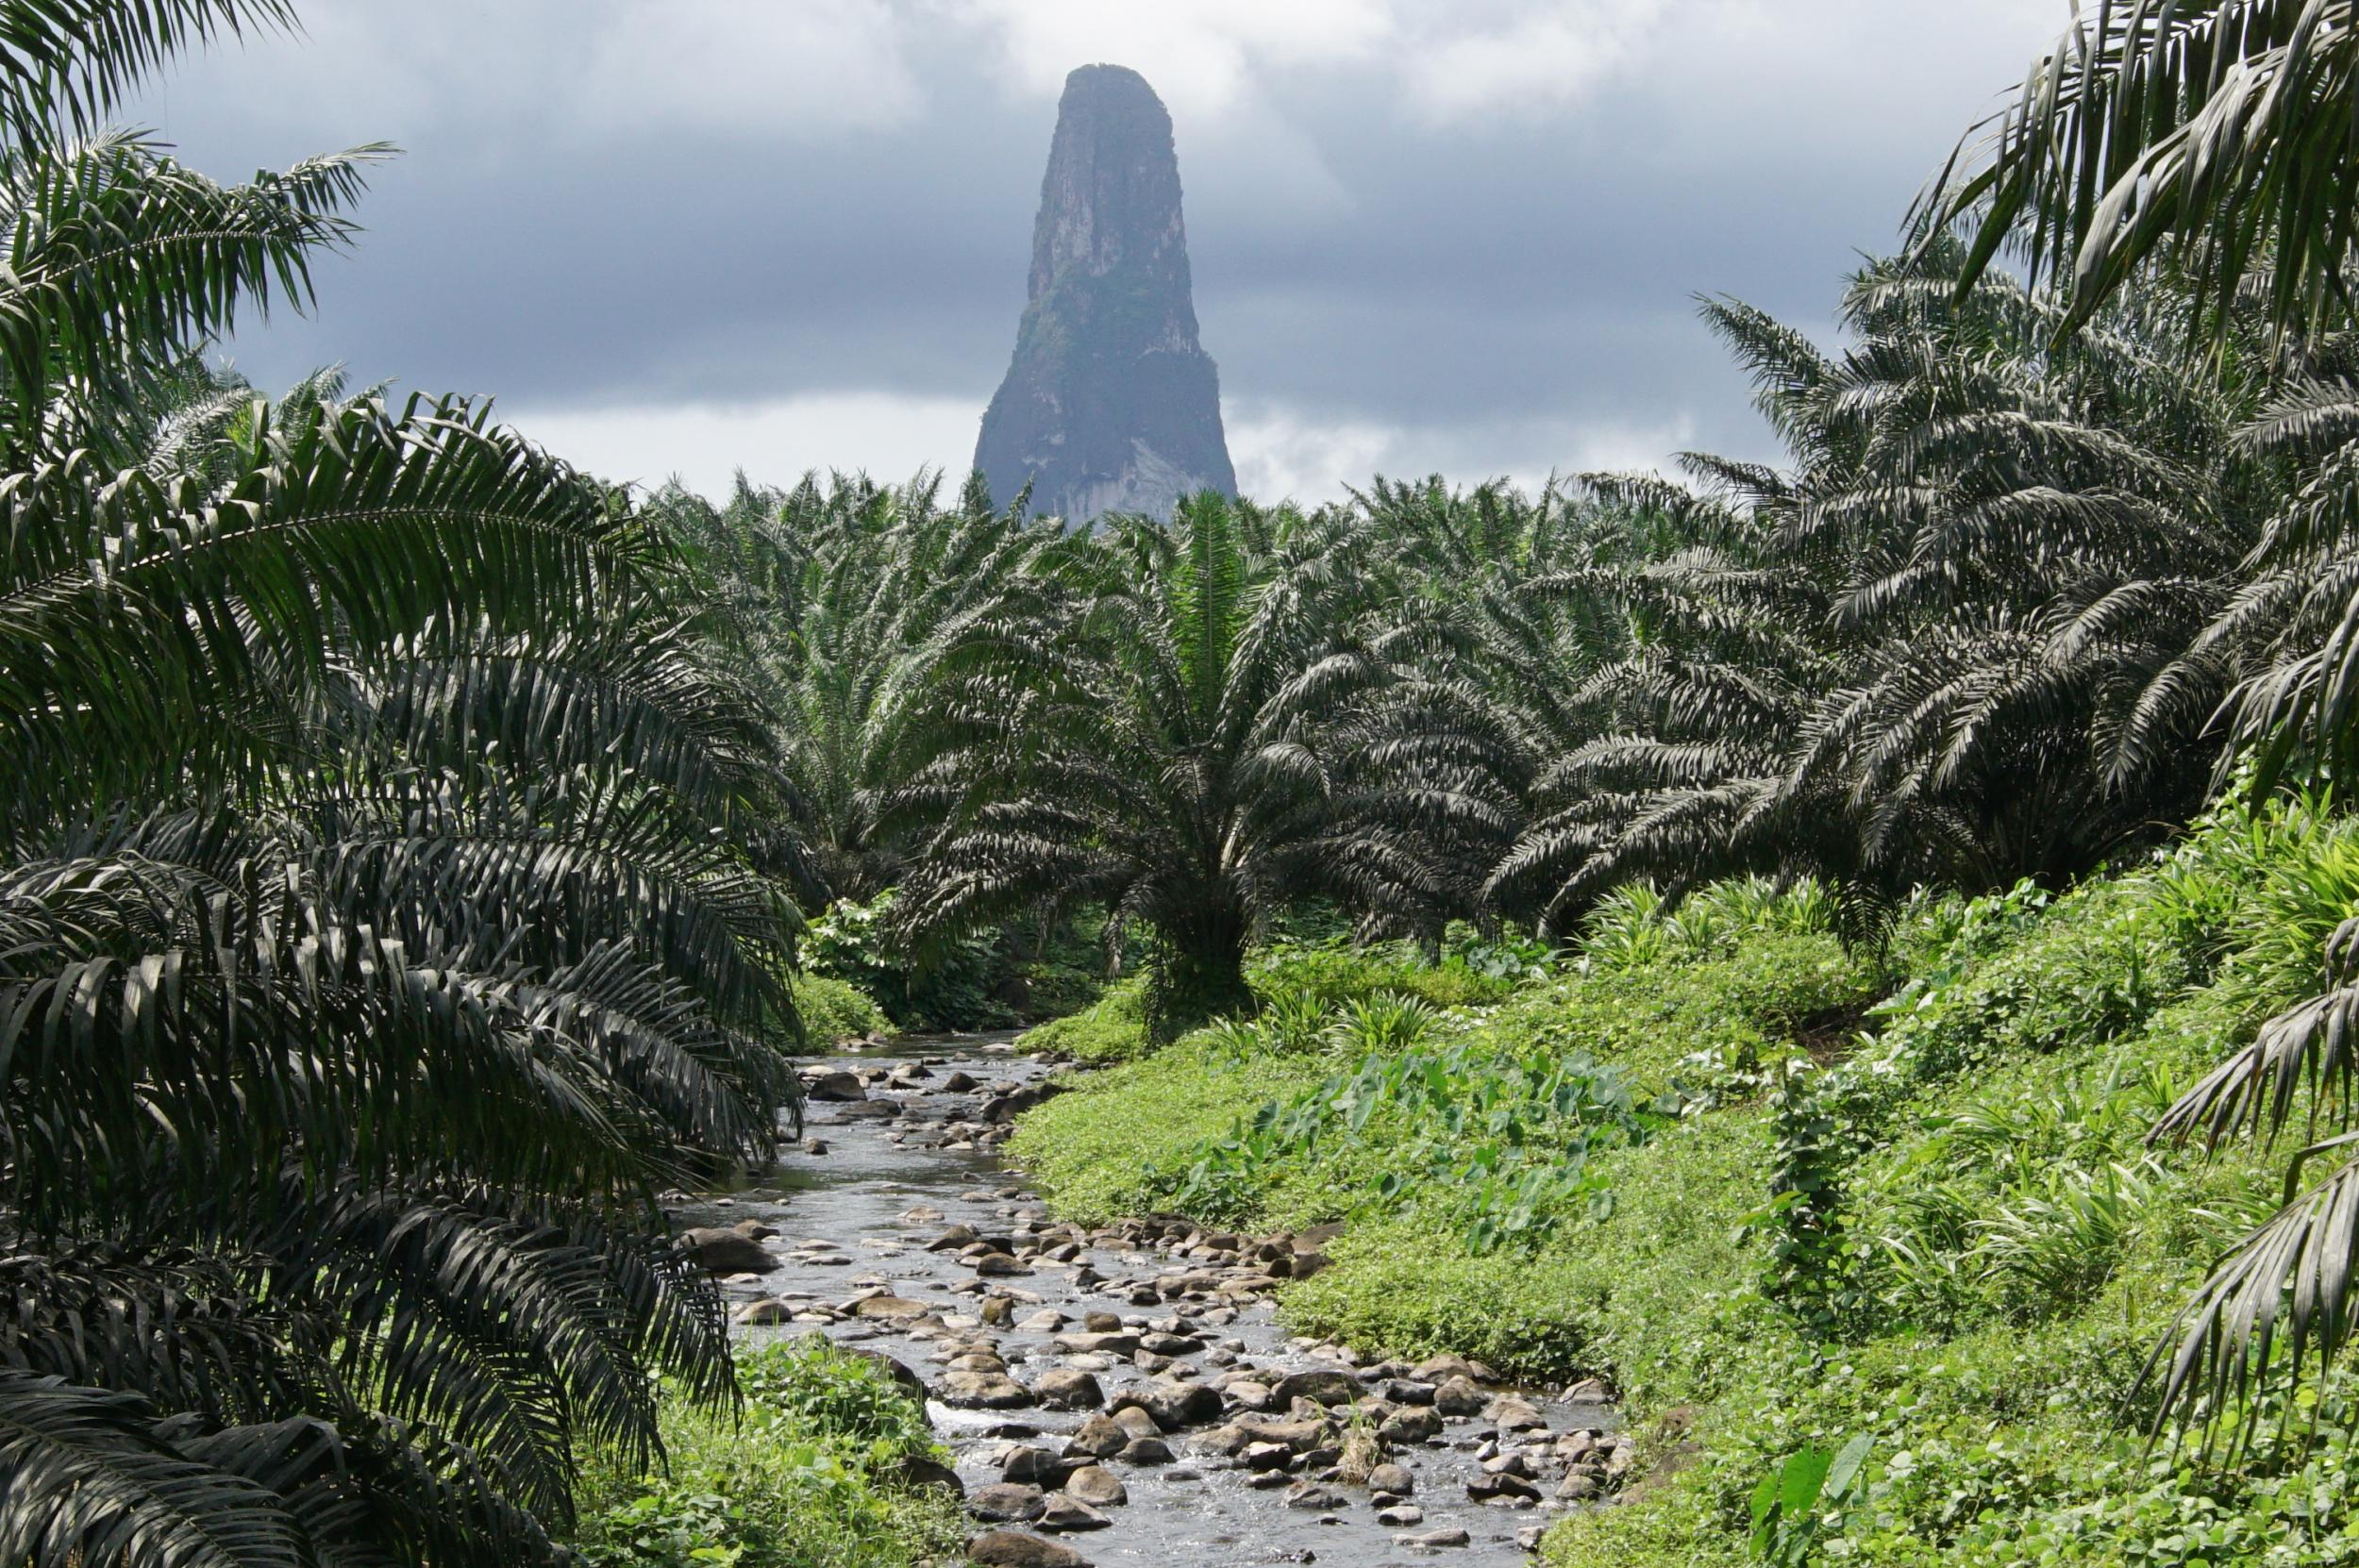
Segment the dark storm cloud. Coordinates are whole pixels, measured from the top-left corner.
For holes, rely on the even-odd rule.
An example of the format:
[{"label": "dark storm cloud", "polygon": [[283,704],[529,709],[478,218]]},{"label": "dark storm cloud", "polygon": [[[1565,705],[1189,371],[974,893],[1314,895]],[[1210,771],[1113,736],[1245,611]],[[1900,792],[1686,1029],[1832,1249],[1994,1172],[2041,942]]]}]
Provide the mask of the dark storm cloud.
[{"label": "dark storm cloud", "polygon": [[[1294,422],[1382,430],[1388,462],[1530,470],[1577,459],[1586,428],[1658,428],[1707,445],[1760,450],[1742,383],[1693,317],[1694,292],[1729,291],[1822,333],[1856,253],[1887,247],[1919,182],[2065,15],[2062,1],[1595,0],[1451,9],[1333,0],[1335,49],[1212,0],[1167,7],[1168,59],[1133,58],[1175,108],[1203,330],[1233,409],[1283,409]],[[266,386],[341,359],[360,378],[499,394],[532,409],[760,402],[841,392],[981,400],[998,377],[1012,338],[1057,75],[1101,40],[1085,7],[1063,33],[1052,0],[908,0],[896,6],[795,0],[520,0],[433,7],[312,0],[308,44],[276,40],[188,63],[139,112],[220,174],[380,136],[407,149],[376,178],[358,257],[322,269],[319,315],[243,334],[236,356]]]}]

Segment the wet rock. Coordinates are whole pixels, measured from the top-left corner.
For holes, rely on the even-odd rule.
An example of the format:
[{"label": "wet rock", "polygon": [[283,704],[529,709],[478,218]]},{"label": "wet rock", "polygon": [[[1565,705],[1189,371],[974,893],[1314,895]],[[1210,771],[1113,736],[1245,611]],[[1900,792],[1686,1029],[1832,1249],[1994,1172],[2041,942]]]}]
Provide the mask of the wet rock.
[{"label": "wet rock", "polygon": [[997,1252],[986,1252],[975,1259],[972,1266],[976,1275],[984,1277],[1003,1277],[1024,1276],[1031,1272],[1014,1258],[1005,1253]]},{"label": "wet rock", "polygon": [[1121,1331],[1123,1325],[1118,1315],[1104,1310],[1090,1310],[1083,1315],[1083,1328],[1090,1333],[1116,1333]]},{"label": "wet rock", "polygon": [[1547,1427],[1546,1418],[1538,1409],[1527,1400],[1512,1395],[1503,1395],[1490,1403],[1484,1412],[1486,1418],[1506,1431],[1522,1431]]},{"label": "wet rock", "polygon": [[1472,1417],[1478,1415],[1485,1409],[1488,1402],[1481,1391],[1469,1377],[1460,1375],[1447,1377],[1436,1387],[1433,1408],[1446,1417]]},{"label": "wet rock", "polygon": [[1299,1510],[1324,1511],[1332,1510],[1343,1506],[1343,1499],[1336,1493],[1313,1482],[1303,1481],[1289,1489],[1285,1501],[1287,1507]]},{"label": "wet rock", "polygon": [[825,1102],[858,1102],[866,1099],[865,1088],[859,1075],[848,1071],[836,1070],[816,1072],[804,1077],[804,1094],[807,1099]]},{"label": "wet rock", "polygon": [[962,1369],[945,1373],[936,1386],[935,1394],[945,1404],[968,1408],[1003,1409],[1023,1408],[1035,1402],[1030,1392],[1003,1373]]},{"label": "wet rock", "polygon": [[1376,1510],[1375,1519],[1380,1526],[1400,1528],[1421,1524],[1426,1519],[1422,1509],[1413,1504],[1400,1504],[1380,1508]]},{"label": "wet rock", "polygon": [[1201,1383],[1160,1382],[1115,1395],[1110,1407],[1117,1416],[1132,1406],[1145,1410],[1163,1432],[1217,1420],[1224,1410],[1219,1393]]},{"label": "wet rock", "polygon": [[1018,1445],[1009,1450],[1000,1460],[1002,1481],[1046,1488],[1059,1485],[1068,1468],[1065,1461],[1043,1448],[1031,1445]]},{"label": "wet rock", "polygon": [[789,1321],[794,1313],[794,1309],[788,1302],[776,1298],[765,1298],[745,1303],[733,1312],[733,1321],[744,1326],[773,1325]]},{"label": "wet rock", "polygon": [[1430,1407],[1397,1410],[1383,1419],[1379,1427],[1380,1436],[1389,1443],[1404,1446],[1430,1442],[1440,1434],[1443,1418]]},{"label": "wet rock", "polygon": [[778,1258],[758,1242],[729,1229],[698,1226],[682,1232],[678,1245],[691,1256],[696,1265],[715,1274],[729,1275],[743,1273],[764,1274],[778,1266]]},{"label": "wet rock", "polygon": [[1267,1441],[1249,1442],[1239,1456],[1248,1470],[1259,1472],[1280,1471],[1289,1467],[1294,1457],[1294,1451],[1285,1444]]},{"label": "wet rock", "polygon": [[1109,1416],[1098,1414],[1086,1419],[1067,1442],[1066,1452],[1069,1456],[1103,1459],[1116,1456],[1135,1436]]},{"label": "wet rock", "polygon": [[1423,1407],[1433,1405],[1436,1391],[1433,1385],[1410,1378],[1392,1378],[1383,1382],[1380,1389],[1384,1398],[1395,1404]]},{"label": "wet rock", "polygon": [[1372,1492],[1398,1496],[1412,1495],[1416,1488],[1414,1475],[1406,1466],[1393,1462],[1379,1464],[1369,1472],[1366,1483]]},{"label": "wet rock", "polygon": [[1127,1489],[1118,1477],[1099,1465],[1088,1464],[1074,1471],[1065,1480],[1064,1489],[1068,1494],[1095,1508],[1125,1506],[1129,1500]]},{"label": "wet rock", "polygon": [[954,1469],[937,1460],[918,1455],[906,1455],[895,1466],[895,1477],[906,1488],[938,1488],[962,1498],[965,1491],[963,1483]]},{"label": "wet rock", "polygon": [[1405,1534],[1395,1537],[1396,1544],[1432,1549],[1466,1547],[1470,1542],[1469,1533],[1464,1528],[1446,1528],[1416,1534]]},{"label": "wet rock", "polygon": [[1106,1528],[1113,1521],[1095,1508],[1070,1495],[1059,1493],[1049,1497],[1036,1522],[1039,1528],[1048,1531],[1064,1532]]},{"label": "wet rock", "polygon": [[1347,1404],[1359,1397],[1362,1390],[1357,1378],[1347,1373],[1332,1369],[1314,1369],[1290,1375],[1280,1379],[1272,1391],[1276,1403],[1289,1407],[1296,1399],[1306,1399],[1322,1406]]},{"label": "wet rock", "polygon": [[1538,1488],[1522,1476],[1503,1474],[1487,1474],[1469,1479],[1465,1484],[1466,1493],[1471,1501],[1485,1502],[1500,1498],[1515,1501],[1536,1502],[1540,1495]]},{"label": "wet rock", "polygon": [[1416,1363],[1410,1375],[1419,1380],[1438,1385],[1452,1378],[1464,1378],[1469,1381],[1481,1381],[1475,1363],[1460,1356],[1445,1353]]},{"label": "wet rock", "polygon": [[1149,1466],[1172,1463],[1175,1456],[1166,1443],[1159,1437],[1134,1438],[1115,1456],[1120,1461],[1138,1466]]},{"label": "wet rock", "polygon": [[980,1568],[1092,1568],[1088,1560],[1070,1548],[1026,1532],[997,1528],[971,1539],[966,1545],[967,1560]]},{"label": "wet rock", "polygon": [[967,1512],[986,1522],[1027,1522],[1039,1518],[1046,1505],[1046,1495],[1042,1488],[1028,1483],[999,1482],[977,1488],[966,1498]]},{"label": "wet rock", "polygon": [[903,1108],[898,1102],[886,1099],[865,1099],[841,1105],[837,1109],[837,1118],[846,1121],[895,1119],[903,1114]]},{"label": "wet rock", "polygon": [[778,1227],[758,1220],[748,1219],[737,1223],[729,1228],[738,1234],[756,1241],[762,1241],[780,1234]]},{"label": "wet rock", "polygon": [[972,1226],[958,1224],[951,1226],[932,1241],[927,1243],[927,1250],[931,1251],[954,1250],[973,1243],[979,1238]]},{"label": "wet rock", "polygon": [[1239,1409],[1256,1411],[1268,1411],[1280,1408],[1273,1390],[1265,1384],[1250,1379],[1240,1379],[1227,1385],[1224,1391],[1230,1401]]},{"label": "wet rock", "polygon": [[894,1321],[905,1321],[929,1315],[932,1309],[924,1303],[892,1294],[866,1296],[852,1304],[850,1309],[852,1315],[862,1318]]},{"label": "wet rock", "polygon": [[1094,1410],[1103,1403],[1103,1395],[1097,1380],[1087,1372],[1061,1366],[1045,1373],[1034,1381],[1033,1391],[1040,1403],[1052,1409],[1078,1410]]}]

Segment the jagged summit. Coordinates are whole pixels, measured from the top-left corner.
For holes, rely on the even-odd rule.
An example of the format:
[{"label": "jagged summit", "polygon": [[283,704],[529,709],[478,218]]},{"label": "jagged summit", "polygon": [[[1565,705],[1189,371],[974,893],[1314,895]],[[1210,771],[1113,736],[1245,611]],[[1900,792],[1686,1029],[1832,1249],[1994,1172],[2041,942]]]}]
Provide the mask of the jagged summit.
[{"label": "jagged summit", "polygon": [[1221,423],[1216,367],[1198,343],[1171,120],[1145,78],[1124,67],[1097,63],[1074,70],[1063,90],[1035,226],[1028,298],[1010,371],[984,415],[975,462],[1003,502],[1029,481],[1034,509],[1083,525],[1111,510],[1167,515],[1179,496],[1207,488],[1233,494],[1235,481]]}]

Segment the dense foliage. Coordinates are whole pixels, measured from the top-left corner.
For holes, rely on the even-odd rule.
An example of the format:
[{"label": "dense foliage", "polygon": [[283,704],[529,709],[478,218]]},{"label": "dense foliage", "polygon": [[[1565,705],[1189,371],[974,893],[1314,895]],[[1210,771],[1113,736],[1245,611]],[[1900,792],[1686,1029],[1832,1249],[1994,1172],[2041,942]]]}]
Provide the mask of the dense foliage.
[{"label": "dense foliage", "polygon": [[554,1561],[585,1445],[644,1466],[661,1441],[653,1373],[709,1406],[735,1397],[718,1296],[673,1247],[653,1193],[716,1161],[767,1159],[788,1108],[794,845],[767,726],[715,658],[667,538],[627,502],[456,400],[343,398],[328,377],[274,405],[203,371],[192,352],[244,310],[306,303],[310,260],[344,242],[369,149],[221,187],[144,137],[95,128],[135,77],[190,40],[287,20],[272,0],[7,6],[0,182],[8,248],[0,304],[0,1561],[45,1565]]}]

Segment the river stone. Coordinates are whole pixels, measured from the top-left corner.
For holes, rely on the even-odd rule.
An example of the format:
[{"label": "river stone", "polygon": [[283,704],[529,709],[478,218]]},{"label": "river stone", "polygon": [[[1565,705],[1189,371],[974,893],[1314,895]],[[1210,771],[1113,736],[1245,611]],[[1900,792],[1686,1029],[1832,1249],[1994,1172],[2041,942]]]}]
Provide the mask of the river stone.
[{"label": "river stone", "polygon": [[828,1336],[814,1332],[802,1338],[807,1342],[814,1341],[838,1354],[858,1358],[870,1363],[890,1377],[898,1387],[922,1405],[929,1393],[925,1381],[907,1364],[880,1351],[830,1340]]},{"label": "river stone", "polygon": [[1124,1411],[1133,1407],[1144,1410],[1163,1431],[1171,1431],[1218,1419],[1223,1410],[1221,1396],[1204,1384],[1162,1381],[1115,1395],[1110,1407],[1119,1420]]},{"label": "river stone", "polygon": [[1063,1474],[1064,1466],[1059,1459],[1045,1449],[1034,1445],[1020,1444],[1006,1451],[1001,1460],[1001,1481],[1029,1484],[1046,1488],[1056,1485]]},{"label": "river stone", "polygon": [[1114,1420],[1103,1414],[1093,1414],[1084,1421],[1068,1441],[1065,1451],[1069,1456],[1103,1459],[1114,1456],[1131,1440],[1132,1435]]},{"label": "river stone", "polygon": [[1466,1547],[1470,1542],[1469,1532],[1464,1528],[1436,1529],[1420,1534],[1407,1534],[1395,1537],[1396,1544],[1432,1548]]},{"label": "river stone", "polygon": [[1003,1373],[955,1369],[945,1374],[937,1384],[936,1394],[944,1403],[967,1408],[1002,1409],[1021,1408],[1034,1403],[1031,1393]]},{"label": "river stone", "polygon": [[1471,1500],[1481,1502],[1498,1498],[1536,1502],[1540,1495],[1538,1488],[1521,1476],[1504,1473],[1485,1475],[1469,1479],[1465,1484],[1466,1493]]},{"label": "river stone", "polygon": [[968,1513],[987,1522],[1030,1521],[1040,1517],[1046,1504],[1046,1495],[1042,1488],[1028,1483],[999,1482],[974,1489],[967,1496],[966,1506]]},{"label": "river stone", "polygon": [[1290,1375],[1282,1378],[1272,1391],[1275,1402],[1289,1407],[1295,1399],[1307,1399],[1323,1406],[1347,1404],[1359,1397],[1362,1391],[1358,1380],[1349,1374],[1332,1369],[1314,1369]]},{"label": "river stone", "polygon": [[962,1223],[953,1225],[927,1244],[927,1250],[931,1251],[954,1250],[970,1244],[978,1240],[978,1232],[970,1226]]},{"label": "river stone", "polygon": [[1414,1493],[1415,1484],[1414,1474],[1405,1466],[1397,1463],[1386,1462],[1376,1466],[1368,1475],[1366,1484],[1372,1492],[1398,1496],[1405,1496]]},{"label": "river stone", "polygon": [[1061,1367],[1049,1370],[1039,1376],[1033,1386],[1035,1394],[1041,1403],[1052,1409],[1079,1410],[1096,1409],[1104,1400],[1099,1384],[1088,1372]]},{"label": "river stone", "polygon": [[778,1266],[778,1259],[758,1242],[729,1229],[698,1226],[682,1232],[678,1243],[699,1266],[714,1274],[730,1275],[742,1273],[763,1274]]},{"label": "river stone", "polygon": [[1421,1381],[1438,1384],[1454,1377],[1463,1377],[1470,1381],[1480,1381],[1476,1365],[1464,1357],[1444,1352],[1417,1363],[1411,1370],[1411,1376]]},{"label": "river stone", "polygon": [[1547,1427],[1546,1417],[1529,1401],[1514,1395],[1503,1395],[1492,1402],[1485,1411],[1485,1418],[1509,1432]]},{"label": "river stone", "polygon": [[794,1309],[788,1302],[776,1298],[765,1298],[745,1303],[735,1310],[733,1318],[736,1323],[745,1326],[773,1325],[787,1321],[794,1315]]},{"label": "river stone", "polygon": [[1143,1437],[1131,1440],[1115,1457],[1120,1460],[1133,1465],[1147,1466],[1172,1463],[1175,1457],[1169,1445],[1159,1437]]},{"label": "river stone", "polygon": [[1073,1472],[1065,1480],[1064,1489],[1067,1493],[1096,1508],[1120,1506],[1129,1503],[1127,1489],[1118,1477],[1099,1465],[1088,1464]]},{"label": "river stone", "polygon": [[1240,1409],[1256,1411],[1270,1411],[1280,1407],[1271,1388],[1263,1382],[1247,1378],[1229,1383],[1224,1392],[1234,1406]]},{"label": "river stone", "polygon": [[1090,1310],[1083,1315],[1083,1328],[1090,1333],[1116,1333],[1121,1331],[1123,1325],[1118,1315],[1103,1310]]},{"label": "river stone", "polygon": [[1376,1521],[1380,1526],[1404,1527],[1423,1523],[1425,1516],[1422,1509],[1413,1504],[1401,1504],[1378,1509],[1375,1514]]},{"label": "river stone", "polygon": [[965,1491],[963,1483],[954,1469],[937,1460],[920,1455],[905,1455],[895,1466],[895,1476],[903,1486],[914,1489],[931,1487],[945,1490],[954,1496],[962,1498]]},{"label": "river stone", "polygon": [[1031,1272],[1014,1258],[1005,1253],[997,1252],[986,1252],[974,1260],[973,1268],[976,1275],[984,1277],[1004,1277],[1027,1275]]},{"label": "river stone", "polygon": [[1310,1481],[1301,1481],[1289,1489],[1284,1505],[1293,1509],[1322,1511],[1332,1510],[1342,1506],[1343,1499],[1333,1492]]},{"label": "river stone", "polygon": [[903,1321],[929,1315],[931,1309],[924,1303],[892,1294],[881,1294],[865,1297],[852,1304],[850,1309],[854,1316],[862,1318]]},{"label": "river stone", "polygon": [[898,1118],[904,1109],[898,1103],[888,1099],[871,1099],[857,1101],[841,1105],[836,1112],[840,1120],[883,1120]]},{"label": "river stone", "polygon": [[807,1099],[827,1102],[857,1102],[866,1099],[866,1091],[859,1076],[851,1072],[839,1070],[816,1073],[804,1079],[804,1093]]},{"label": "river stone", "polygon": [[1442,1424],[1442,1417],[1432,1408],[1413,1408],[1395,1410],[1380,1424],[1379,1434],[1386,1443],[1402,1445],[1429,1443],[1440,1434]]},{"label": "river stone", "polygon": [[1434,1407],[1443,1416],[1470,1417],[1480,1414],[1488,1403],[1481,1392],[1471,1379],[1462,1376],[1451,1376],[1438,1385],[1435,1392]]},{"label": "river stone", "polygon": [[1596,1477],[1584,1472],[1576,1470],[1568,1474],[1555,1490],[1555,1496],[1562,1500],[1577,1502],[1594,1499],[1600,1493],[1601,1488]]},{"label": "river stone", "polygon": [[1113,1523],[1108,1516],[1077,1498],[1060,1493],[1049,1496],[1037,1521],[1038,1527],[1044,1530],[1062,1532],[1105,1528]]},{"label": "river stone", "polygon": [[1125,1433],[1127,1440],[1159,1436],[1162,1428],[1150,1412],[1135,1402],[1122,1402],[1115,1405],[1109,1412],[1115,1426]]},{"label": "river stone", "polygon": [[966,1545],[967,1560],[980,1568],[1093,1568],[1089,1560],[1071,1548],[1022,1531],[996,1528],[971,1539]]}]

